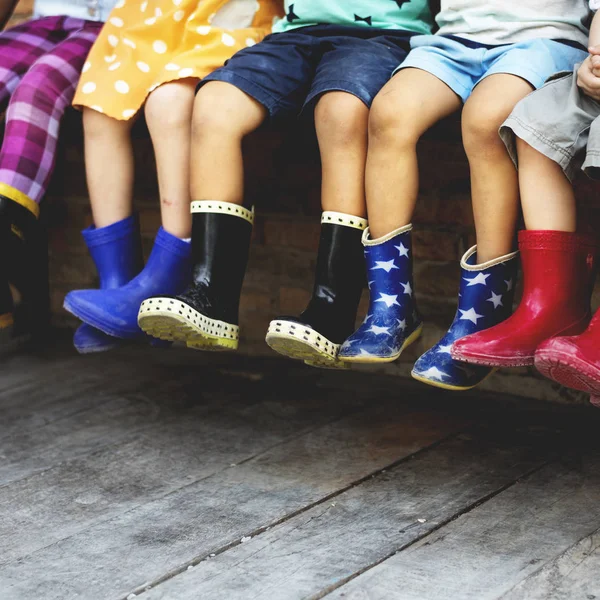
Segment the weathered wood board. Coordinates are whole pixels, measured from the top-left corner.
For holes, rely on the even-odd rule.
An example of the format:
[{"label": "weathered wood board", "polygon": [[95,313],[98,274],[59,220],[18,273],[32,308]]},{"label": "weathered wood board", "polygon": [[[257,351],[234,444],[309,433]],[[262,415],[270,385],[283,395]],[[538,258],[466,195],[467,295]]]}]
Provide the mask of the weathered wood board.
[{"label": "weathered wood board", "polygon": [[392,557],[328,596],[328,600],[394,600],[490,600],[500,598],[518,583],[537,571],[583,537],[593,532],[600,522],[600,458],[595,454],[582,459],[580,466],[572,462],[566,464],[554,463],[525,479],[402,552]]}]

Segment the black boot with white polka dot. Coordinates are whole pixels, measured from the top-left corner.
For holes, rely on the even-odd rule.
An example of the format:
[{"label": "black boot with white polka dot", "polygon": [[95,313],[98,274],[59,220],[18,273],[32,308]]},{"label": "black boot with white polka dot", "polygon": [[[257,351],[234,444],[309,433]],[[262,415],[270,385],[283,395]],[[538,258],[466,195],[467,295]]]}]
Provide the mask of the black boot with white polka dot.
[{"label": "black boot with white polka dot", "polygon": [[356,316],[365,278],[364,255],[361,237],[368,223],[365,219],[343,213],[324,212],[322,216],[321,232],[313,295],[306,309],[298,316],[282,316],[271,321],[266,338],[267,344],[277,352],[290,358],[302,360],[312,366],[327,368],[347,368],[347,364],[339,361],[337,357],[341,343],[354,331]]},{"label": "black boot with white polka dot", "polygon": [[253,211],[232,203],[206,201],[192,202],[193,227],[192,231],[193,281],[185,292],[175,297],[150,297],[141,304],[137,324],[149,335],[163,340],[184,342],[191,348],[206,350],[237,350],[239,338],[238,314],[241,289],[246,269],[254,217]]}]

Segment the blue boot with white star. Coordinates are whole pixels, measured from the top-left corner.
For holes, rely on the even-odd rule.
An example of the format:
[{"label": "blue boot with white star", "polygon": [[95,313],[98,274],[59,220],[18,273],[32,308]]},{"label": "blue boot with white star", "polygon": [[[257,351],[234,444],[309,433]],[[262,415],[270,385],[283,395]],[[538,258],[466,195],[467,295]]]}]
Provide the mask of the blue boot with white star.
[{"label": "blue boot with white star", "polygon": [[518,263],[517,252],[512,253],[482,264],[476,264],[476,245],[463,256],[461,263],[461,277],[458,309],[454,321],[447,333],[437,344],[418,359],[413,368],[412,377],[426,384],[445,389],[459,391],[474,388],[493,372],[493,368],[467,364],[453,359],[450,352],[453,343],[464,336],[492,327],[505,320],[511,315],[514,296],[514,284],[516,279]]},{"label": "blue boot with white star", "polygon": [[363,241],[370,294],[370,303],[368,313],[360,328],[344,342],[340,350],[339,358],[347,362],[364,363],[380,363],[396,361],[404,349],[418,339],[422,330],[422,321],[417,311],[413,293],[412,249],[411,237],[412,225],[408,225],[375,240],[371,239],[368,227],[364,232]]}]

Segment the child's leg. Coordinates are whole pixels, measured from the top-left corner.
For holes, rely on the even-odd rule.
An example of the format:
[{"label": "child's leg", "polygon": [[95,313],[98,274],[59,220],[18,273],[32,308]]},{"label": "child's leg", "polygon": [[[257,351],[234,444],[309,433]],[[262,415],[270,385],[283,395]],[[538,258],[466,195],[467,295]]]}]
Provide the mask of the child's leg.
[{"label": "child's leg", "polygon": [[95,227],[100,228],[107,227],[132,215],[133,207],[134,159],[130,132],[135,120],[119,121],[89,108],[83,108],[83,117],[85,140],[85,160],[88,188]]},{"label": "child's leg", "polygon": [[[3,253],[13,257],[8,267],[8,278],[21,293],[21,309],[27,327],[34,331],[43,328],[48,314],[48,279],[45,235],[37,223],[25,227],[15,221],[17,212],[22,208],[34,222],[39,210],[38,206],[47,188],[55,163],[55,154],[61,119],[72,99],[82,66],[100,27],[96,25],[85,28],[82,20],[71,20],[77,29],[72,33],[64,26],[64,18],[39,20],[29,27],[3,34],[2,38],[9,41],[12,36],[15,50],[0,44],[2,59],[0,63],[4,69],[4,87],[1,93],[4,97],[13,90],[6,116],[6,127],[0,155],[0,193],[3,205],[1,221],[4,228],[3,241],[16,247],[8,251],[4,248]],[[18,241],[13,234],[16,228],[22,233]],[[40,55],[30,69],[31,59]],[[9,62],[16,57],[21,56],[16,63]],[[19,80],[20,75],[25,69],[27,73]]]},{"label": "child's leg", "polygon": [[150,94],[145,107],[146,120],[154,146],[160,192],[162,225],[166,231],[180,238],[189,238],[191,234],[190,193],[190,154],[192,113],[197,80],[182,80],[163,85]]},{"label": "child's leg", "polygon": [[400,71],[382,90],[376,98],[372,106],[369,123],[369,148],[366,173],[366,190],[371,238],[379,238],[411,222],[418,191],[418,169],[416,149],[418,139],[436,122],[460,109],[462,101],[448,86],[430,73],[413,68]]},{"label": "child's leg", "polygon": [[361,217],[366,217],[365,186],[365,171],[368,142],[367,138],[369,109],[358,97],[345,92],[329,92],[321,97],[315,108],[315,122],[322,163],[322,191],[321,200],[323,211],[335,211]]},{"label": "child's leg", "polygon": [[244,171],[242,151],[242,141],[244,137],[259,127],[267,117],[267,111],[264,106],[239,89],[229,83],[218,81],[209,81],[199,90],[194,104],[192,124],[191,175],[191,200],[215,200],[237,204],[242,204],[244,196]]},{"label": "child's leg", "polygon": [[11,98],[7,113],[5,134],[0,157],[0,180],[5,194],[15,200],[11,195],[11,189],[25,203],[39,203],[47,188],[54,168],[56,147],[61,120],[66,109],[71,103],[85,58],[97,36],[98,28],[84,28],[75,32],[36,62],[23,78]]},{"label": "child's leg", "polygon": [[519,195],[517,171],[498,133],[500,127],[518,102],[532,91],[533,87],[523,79],[513,75],[495,74],[483,80],[475,89],[465,105],[462,118],[463,140],[471,171],[472,197],[478,245],[478,263],[483,263],[507,254],[513,249],[515,229],[518,215]]},{"label": "child's leg", "polygon": [[519,180],[522,206],[526,229],[531,230],[552,230],[570,232],[575,232],[577,215],[575,197],[573,188],[560,165],[532,147],[520,138],[516,138],[516,144],[519,160]]}]

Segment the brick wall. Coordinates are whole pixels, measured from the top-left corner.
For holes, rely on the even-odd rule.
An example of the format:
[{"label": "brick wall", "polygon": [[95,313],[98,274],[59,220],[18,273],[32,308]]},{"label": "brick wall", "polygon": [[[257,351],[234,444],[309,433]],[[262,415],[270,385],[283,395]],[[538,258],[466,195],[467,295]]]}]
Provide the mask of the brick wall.
[{"label": "brick wall", "polygon": [[[320,177],[318,156],[313,131],[302,125],[283,136],[263,131],[247,140],[247,196],[257,207],[258,211],[248,271],[245,281],[241,306],[241,353],[274,355],[263,341],[269,321],[278,314],[296,313],[303,309],[310,295],[319,235],[319,197]],[[474,241],[473,221],[470,204],[468,167],[459,140],[460,134],[457,120],[441,123],[420,144],[421,194],[415,218],[415,277],[416,296],[427,323],[422,340],[406,351],[398,362],[381,367],[360,369],[408,377],[414,359],[441,337],[454,316],[459,278],[459,259]],[[51,242],[50,252],[53,314],[57,325],[75,326],[75,322],[62,308],[63,296],[71,289],[98,285],[96,276],[79,231],[91,223],[82,156],[81,118],[72,110],[65,119],[56,172],[45,203]],[[135,190],[135,203],[140,216],[145,247],[148,252],[160,220],[153,153],[144,128],[142,124],[134,128],[137,180]],[[586,396],[560,387],[536,374],[533,368],[499,372],[485,382],[483,388],[558,402],[583,402]],[[578,185],[583,207],[582,221],[588,224],[598,222],[594,196],[598,190],[583,178]],[[368,299],[364,294],[359,319],[364,316]],[[19,4],[20,18],[28,7]]]}]

